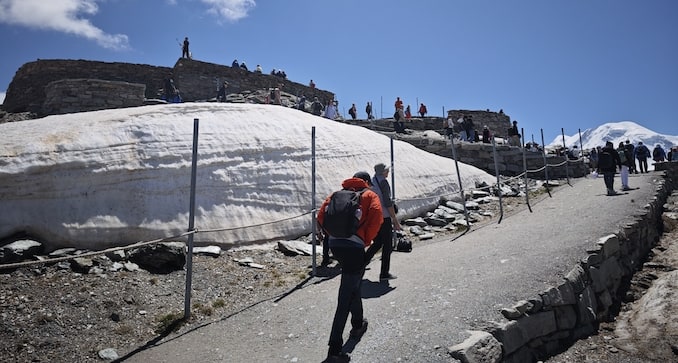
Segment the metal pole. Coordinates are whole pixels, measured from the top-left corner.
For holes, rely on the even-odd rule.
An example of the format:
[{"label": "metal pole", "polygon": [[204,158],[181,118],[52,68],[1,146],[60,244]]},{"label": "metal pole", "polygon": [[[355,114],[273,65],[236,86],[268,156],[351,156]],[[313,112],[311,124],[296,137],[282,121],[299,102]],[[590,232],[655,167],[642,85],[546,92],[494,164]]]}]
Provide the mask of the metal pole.
[{"label": "metal pole", "polygon": [[542,151],[543,160],[545,176],[546,184],[545,184],[547,192],[548,193],[550,197],[552,197],[549,186],[548,163],[547,165],[545,146],[543,129],[540,129],[541,133]]},{"label": "metal pole", "polygon": [[[395,181],[394,158],[394,140],[392,135],[390,141],[391,170],[390,172],[391,176],[391,199],[395,204]],[[393,251],[397,245],[398,237],[396,231],[392,230],[392,241]]]},{"label": "metal pole", "polygon": [[460,190],[460,194],[462,199],[462,203],[464,207],[464,214],[467,226],[467,230],[470,230],[470,224],[468,211],[466,205],[466,201],[465,197],[461,178],[459,168],[458,161],[455,148],[454,139],[453,135],[450,135],[451,144],[454,162],[455,162],[455,166],[458,179],[458,183]]},{"label": "metal pole", "polygon": [[[193,141],[191,174],[190,195],[189,218],[188,232],[194,231],[195,203],[196,179],[197,169],[198,147],[198,141],[199,119],[195,118],[194,120]],[[188,245],[186,267],[186,279],[185,296],[184,319],[189,319],[191,313],[190,309],[192,278],[192,268],[193,242],[194,232],[188,235]]]},{"label": "metal pole", "polygon": [[380,119],[383,119],[383,96],[380,96]]},{"label": "metal pole", "polygon": [[[565,159],[565,167],[567,183],[571,186],[570,182],[569,173],[569,158],[567,154],[567,153],[564,155]],[[561,128],[561,132],[563,145],[564,149],[566,148],[564,133],[564,128]]]},{"label": "metal pole", "polygon": [[494,139],[492,137],[493,155],[495,169],[495,173],[497,181],[497,188],[499,200],[500,214],[499,221],[498,219],[498,224],[500,224],[503,218],[503,207],[501,186],[499,170],[498,169],[498,161],[496,149],[496,143]]},{"label": "metal pole", "polygon": [[390,143],[391,171],[390,170],[391,178],[391,188],[392,194],[391,196],[392,200],[395,200],[395,180],[394,159],[394,140],[392,135],[390,139]]},{"label": "metal pole", "polygon": [[[532,212],[532,210],[529,202],[528,183],[528,176],[526,157],[526,148],[524,147],[522,148],[523,152],[523,162],[525,191],[525,195],[526,203],[530,212]],[[524,128],[521,128],[521,136],[522,140],[525,140],[524,136],[525,138]],[[534,141],[533,144],[534,146]]]},{"label": "metal pole", "polygon": [[585,156],[584,155],[583,143],[582,142],[581,129],[578,129],[579,139],[580,149],[581,157]]},{"label": "metal pole", "polygon": [[[317,232],[317,227],[316,198],[316,169],[315,146],[315,135],[316,129],[314,125],[312,128],[312,140],[311,151],[312,173],[311,171],[312,179],[312,191],[311,196],[312,200],[311,204],[312,214],[312,219],[311,223],[312,227],[312,276],[316,277],[316,268],[317,264],[316,257],[316,246],[317,240],[316,236]],[[327,253],[324,250],[323,253]]]}]

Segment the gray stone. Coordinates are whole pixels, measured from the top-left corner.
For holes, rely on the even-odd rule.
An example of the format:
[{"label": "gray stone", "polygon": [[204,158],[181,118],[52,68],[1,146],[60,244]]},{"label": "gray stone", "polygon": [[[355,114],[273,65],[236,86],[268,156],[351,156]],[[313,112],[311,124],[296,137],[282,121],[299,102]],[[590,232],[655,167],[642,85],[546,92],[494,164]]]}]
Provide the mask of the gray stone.
[{"label": "gray stone", "polygon": [[439,226],[441,227],[446,225],[449,223],[445,220],[440,218],[431,217],[427,217],[423,219],[429,224],[433,226]]},{"label": "gray stone", "polygon": [[[414,235],[420,235],[425,233],[424,229],[421,227],[416,225],[408,228],[409,232]],[[422,221],[425,225],[425,223],[422,218]]]},{"label": "gray stone", "polygon": [[213,246],[207,246],[195,247],[193,248],[193,252],[194,254],[210,256],[214,257],[218,257],[221,255],[222,251],[220,247],[212,245]]},{"label": "gray stone", "polygon": [[0,250],[0,263],[9,263],[24,260],[39,254],[42,253],[43,245],[36,241],[24,239],[25,240],[18,240],[4,246]]},{"label": "gray stone", "polygon": [[524,330],[519,324],[518,321],[511,321],[500,326],[495,330],[493,332],[494,337],[501,342],[503,347],[504,355],[507,355],[512,353],[528,343],[530,339]]},{"label": "gray stone", "polygon": [[90,269],[94,266],[94,263],[92,259],[86,258],[77,257],[70,260],[71,265],[71,269],[76,272],[83,273],[88,273]]},{"label": "gray stone", "polygon": [[464,205],[461,204],[453,201],[447,201],[446,203],[445,201],[445,206],[452,208],[457,211],[459,212],[463,212],[464,210]]},{"label": "gray stone", "polygon": [[418,236],[419,240],[427,240],[431,239],[435,237],[435,233],[425,233]]},{"label": "gray stone", "polygon": [[454,358],[459,360],[463,363],[497,363],[501,362],[502,356],[502,348],[500,343],[489,333],[481,331],[469,331],[472,335],[461,343],[448,348],[448,353]]},{"label": "gray stone", "polygon": [[574,307],[569,305],[567,306],[560,306],[555,308],[554,311],[558,330],[569,330],[575,327],[577,323],[577,314]]},{"label": "gray stone", "polygon": [[108,360],[115,360],[119,358],[119,356],[114,348],[106,348],[99,351],[98,354],[101,359]]},{"label": "gray stone", "polygon": [[[298,255],[311,256],[313,247],[311,244],[302,241],[294,240],[289,241],[285,240],[277,241],[277,247],[282,253],[290,255]],[[322,246],[316,246],[316,254],[322,254]]]},{"label": "gray stone", "polygon": [[502,308],[500,312],[507,319],[511,320],[515,320],[524,315],[522,312],[520,312],[514,308]]},{"label": "gray stone", "polygon": [[557,328],[554,311],[544,311],[536,314],[523,317],[517,321],[525,332],[528,338],[528,341],[535,338],[553,333],[557,330]]},{"label": "gray stone", "polygon": [[409,226],[416,226],[423,227],[427,225],[427,224],[422,217],[416,217],[418,218],[406,219],[403,223],[404,225]]},{"label": "gray stone", "polygon": [[143,246],[129,251],[129,261],[134,262],[142,268],[152,273],[168,273],[174,271],[181,270],[185,264],[185,245],[181,242],[167,242]]},{"label": "gray stone", "polygon": [[576,294],[579,294],[585,288],[587,279],[586,273],[581,265],[582,264],[577,264],[573,269],[569,271],[565,278],[572,286]]},{"label": "gray stone", "polygon": [[599,245],[602,247],[603,254],[603,258],[607,259],[608,258],[617,255],[619,251],[620,247],[619,241],[618,237],[614,234],[610,234],[599,239],[597,243]]}]

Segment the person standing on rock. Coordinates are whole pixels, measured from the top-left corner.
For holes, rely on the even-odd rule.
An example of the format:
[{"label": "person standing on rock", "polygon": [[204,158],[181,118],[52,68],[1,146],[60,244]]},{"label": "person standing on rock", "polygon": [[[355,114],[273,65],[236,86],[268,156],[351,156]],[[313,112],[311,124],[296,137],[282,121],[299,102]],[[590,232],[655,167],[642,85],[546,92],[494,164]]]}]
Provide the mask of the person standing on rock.
[{"label": "person standing on rock", "polygon": [[377,252],[381,249],[381,258],[380,281],[386,281],[396,279],[396,276],[390,273],[390,259],[393,247],[393,230],[398,231],[402,229],[396,216],[395,205],[391,197],[391,190],[390,185],[387,179],[389,173],[389,169],[384,163],[379,163],[374,166],[375,174],[372,180],[372,190],[379,196],[383,217],[383,222],[373,244],[368,248],[365,258],[365,265],[367,265]]},{"label": "person standing on rock", "polygon": [[421,118],[424,118],[427,113],[427,107],[422,103],[421,103],[418,111],[419,113]]},{"label": "person standing on rock", "polygon": [[190,59],[189,45],[189,41],[187,37],[185,37],[182,47],[182,58],[185,58]]},{"label": "person standing on rock", "polygon": [[366,105],[366,109],[365,110],[367,115],[367,119],[369,120],[373,119],[372,110],[372,106],[371,102],[368,101]]},{"label": "person standing on rock", "polygon": [[618,194],[614,189],[614,176],[618,166],[621,170],[621,160],[619,155],[611,141],[607,141],[605,147],[604,146],[599,154],[598,167],[598,173],[603,175],[604,181],[607,191],[608,196],[616,195]]},{"label": "person standing on rock", "polygon": [[[367,329],[368,323],[364,316],[361,292],[361,286],[365,268],[365,249],[377,235],[382,222],[382,213],[380,200],[376,193],[369,189],[370,175],[366,172],[358,172],[351,178],[342,181],[342,189],[361,192],[359,199],[359,209],[355,212],[358,219],[358,228],[354,235],[344,238],[336,237],[325,231],[328,236],[328,245],[341,267],[341,277],[338,295],[338,300],[330,334],[327,360],[323,361],[329,363],[350,362],[350,356],[342,351],[343,343],[343,332],[350,312],[352,329],[349,334],[351,338],[360,339]],[[323,203],[318,212],[317,222],[323,227],[332,196],[331,194]]]}]

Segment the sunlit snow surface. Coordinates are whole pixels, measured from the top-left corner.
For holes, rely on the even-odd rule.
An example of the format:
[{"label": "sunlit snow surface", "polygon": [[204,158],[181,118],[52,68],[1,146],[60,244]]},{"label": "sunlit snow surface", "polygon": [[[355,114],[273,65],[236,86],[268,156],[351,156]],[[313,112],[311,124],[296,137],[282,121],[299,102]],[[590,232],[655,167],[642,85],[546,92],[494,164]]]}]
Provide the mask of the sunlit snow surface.
[{"label": "sunlit snow surface", "polygon": [[[188,228],[194,118],[199,120],[199,132],[195,227],[196,243],[219,243],[227,247],[282,238],[293,238],[310,232],[313,197],[312,161],[312,128],[315,127],[316,206],[346,178],[361,170],[373,173],[373,165],[380,162],[390,164],[391,138],[361,127],[346,125],[280,106],[212,103],[186,103],[69,114],[0,125],[0,239],[19,232],[26,232],[55,246],[70,246],[94,249],[178,235]],[[436,204],[440,196],[458,194],[457,174],[453,160],[426,153],[404,142],[394,141],[395,190],[401,217],[418,214]],[[464,189],[472,188],[477,181],[493,183],[493,177],[471,165],[459,164]],[[217,232],[207,232],[214,229],[227,229]]]}]

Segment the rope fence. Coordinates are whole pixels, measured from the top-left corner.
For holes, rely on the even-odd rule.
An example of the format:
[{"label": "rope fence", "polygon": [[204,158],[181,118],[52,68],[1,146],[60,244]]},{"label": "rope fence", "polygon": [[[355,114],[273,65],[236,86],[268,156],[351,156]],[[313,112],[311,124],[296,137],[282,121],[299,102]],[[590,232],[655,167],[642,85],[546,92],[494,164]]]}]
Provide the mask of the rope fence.
[{"label": "rope fence", "polygon": [[[313,269],[314,277],[316,267],[315,258],[317,241],[316,240],[316,226],[315,219],[317,211],[315,205],[316,196],[315,189],[315,126],[312,130],[312,175],[313,179],[312,206],[309,211],[296,215],[273,221],[238,227],[200,229],[193,226],[193,217],[195,186],[195,177],[198,153],[197,149],[198,119],[194,119],[194,132],[193,161],[191,187],[191,200],[189,226],[186,232],[177,235],[145,241],[140,241],[129,245],[109,248],[103,250],[87,252],[74,255],[51,258],[43,258],[33,261],[26,261],[14,263],[0,264],[0,270],[12,269],[43,264],[51,264],[64,261],[72,260],[76,258],[89,257],[125,250],[132,249],[148,245],[166,242],[188,237],[187,247],[189,256],[186,267],[187,273],[187,284],[186,291],[185,318],[190,317],[190,283],[192,271],[191,259],[193,244],[193,235],[200,233],[212,233],[258,227],[279,223],[311,215],[312,220],[311,225]],[[560,167],[573,160],[566,160],[557,164],[544,164],[544,166],[534,170],[529,170],[524,166],[525,170],[516,176],[500,178],[497,170],[497,182],[484,186],[465,189],[457,166],[458,182],[459,192],[426,196],[415,198],[398,199],[395,195],[395,171],[391,176],[393,181],[392,198],[398,202],[411,202],[449,197],[459,193],[463,201],[466,202],[466,196],[475,191],[491,192],[496,189],[500,203],[500,213],[499,224],[503,215],[501,204],[502,195],[501,186],[518,181],[521,178],[525,178],[525,194],[527,199],[527,174],[544,171],[551,167]],[[394,170],[395,159],[393,149],[394,140],[391,136],[391,169]],[[464,202],[464,214],[470,231],[469,216]],[[458,162],[454,147],[454,140],[452,140],[452,149],[455,163]],[[391,130],[389,128],[381,127],[372,123],[372,127]],[[495,144],[493,141],[492,146],[496,152]],[[529,207],[529,200],[526,201]],[[495,156],[495,166],[497,161]]]}]

